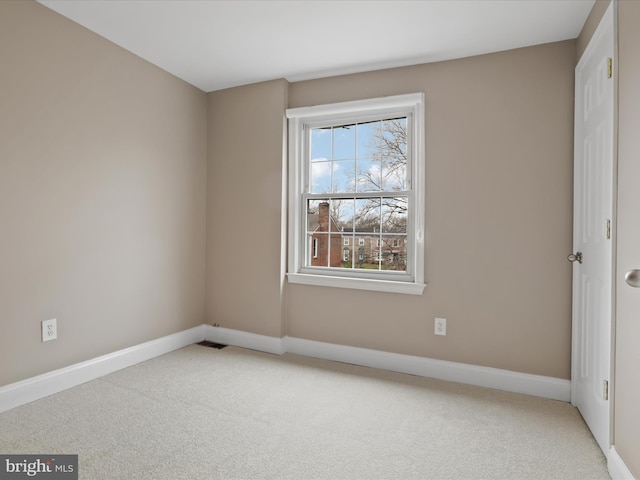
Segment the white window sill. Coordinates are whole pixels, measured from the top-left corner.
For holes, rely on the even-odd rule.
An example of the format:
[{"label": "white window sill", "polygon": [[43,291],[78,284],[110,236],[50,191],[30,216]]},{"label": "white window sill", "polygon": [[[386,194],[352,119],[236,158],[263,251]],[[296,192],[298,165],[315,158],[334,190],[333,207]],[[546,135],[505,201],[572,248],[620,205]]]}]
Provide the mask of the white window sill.
[{"label": "white window sill", "polygon": [[422,295],[426,284],[418,283],[368,279],[306,274],[294,273],[287,273],[288,283],[296,284],[353,289],[395,293],[414,295]]}]

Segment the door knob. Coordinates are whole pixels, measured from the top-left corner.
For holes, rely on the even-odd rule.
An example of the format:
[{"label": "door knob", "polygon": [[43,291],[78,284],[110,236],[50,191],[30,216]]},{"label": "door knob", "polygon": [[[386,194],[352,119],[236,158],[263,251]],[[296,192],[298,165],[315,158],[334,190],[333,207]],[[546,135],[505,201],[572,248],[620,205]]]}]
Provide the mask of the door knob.
[{"label": "door knob", "polygon": [[636,269],[635,269],[628,271],[625,275],[625,279],[626,283],[632,287],[636,288],[640,288],[640,270]]},{"label": "door knob", "polygon": [[578,253],[568,255],[567,260],[573,263],[574,262],[582,263],[582,252],[576,252]]}]

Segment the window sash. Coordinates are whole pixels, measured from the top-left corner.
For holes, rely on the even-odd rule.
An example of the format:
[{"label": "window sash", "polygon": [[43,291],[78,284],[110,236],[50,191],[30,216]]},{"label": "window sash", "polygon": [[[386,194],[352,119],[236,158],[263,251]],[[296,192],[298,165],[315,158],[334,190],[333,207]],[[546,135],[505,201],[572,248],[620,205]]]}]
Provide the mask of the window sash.
[{"label": "window sash", "polygon": [[[306,207],[300,210],[304,218],[300,222],[304,237],[314,238],[313,240],[305,242],[307,248],[303,254],[305,259],[301,266],[302,269],[313,268],[331,269],[336,274],[353,270],[368,278],[375,278],[380,275],[404,273],[408,278],[412,278],[412,242],[405,242],[406,257],[404,270],[391,270],[382,268],[383,259],[376,255],[372,248],[379,249],[384,248],[385,244],[383,239],[398,236],[409,237],[412,233],[412,226],[410,220],[412,209],[411,201],[412,192],[395,192],[391,195],[381,197],[379,193],[366,197],[377,199],[407,197],[407,220],[406,231],[396,232],[382,230],[377,232],[358,230],[354,227],[346,233],[340,230],[332,230],[330,226],[327,231],[314,232],[309,228],[307,207],[309,199],[326,200],[359,200],[361,196],[346,196],[342,194],[327,195],[311,194],[301,194],[302,204]],[[348,245],[352,242],[347,240],[353,238],[353,244],[361,247],[368,245],[364,237],[369,237],[372,258],[380,264],[378,269],[365,272],[352,264],[351,268],[343,267],[332,267],[328,265],[313,265],[313,260],[318,258],[318,247],[317,238],[313,237],[314,233],[318,235],[326,235],[330,238],[327,241],[327,258],[331,264],[331,249],[335,248],[330,239],[332,235],[337,233],[341,235],[341,245]],[[357,261],[360,262],[364,260],[358,256]],[[312,249],[311,253],[308,249]],[[308,270],[312,272],[316,270]]]}]

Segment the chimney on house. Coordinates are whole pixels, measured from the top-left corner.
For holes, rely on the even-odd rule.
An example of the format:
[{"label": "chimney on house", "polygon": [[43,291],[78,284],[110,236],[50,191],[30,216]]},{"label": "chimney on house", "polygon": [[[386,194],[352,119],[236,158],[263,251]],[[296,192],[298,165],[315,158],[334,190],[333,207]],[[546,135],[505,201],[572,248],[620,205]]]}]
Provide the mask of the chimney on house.
[{"label": "chimney on house", "polygon": [[329,202],[323,202],[319,204],[318,215],[318,219],[319,227],[318,231],[323,232],[329,232]]}]

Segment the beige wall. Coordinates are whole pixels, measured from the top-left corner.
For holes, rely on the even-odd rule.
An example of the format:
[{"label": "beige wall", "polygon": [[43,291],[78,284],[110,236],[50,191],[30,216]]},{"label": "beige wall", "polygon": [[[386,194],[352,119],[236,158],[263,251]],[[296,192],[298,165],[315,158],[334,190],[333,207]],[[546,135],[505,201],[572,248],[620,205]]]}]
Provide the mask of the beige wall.
[{"label": "beige wall", "polygon": [[[3,60],[0,126],[0,217],[2,221],[0,285],[1,360],[0,385],[206,322],[276,337],[286,335],[564,378],[569,378],[571,267],[564,259],[571,246],[571,189],[574,40],[453,61],[291,84],[281,80],[215,92],[208,96],[33,2],[0,2],[0,56]],[[420,297],[282,284],[281,255],[282,220],[283,108],[424,90],[427,98],[427,226],[426,293]],[[60,339],[42,345],[39,340],[39,320],[58,317]],[[433,337],[433,316],[449,318],[447,337]],[[205,271],[205,220],[207,228]]]},{"label": "beige wall", "polygon": [[[575,58],[574,40],[451,61],[291,84],[288,106],[292,107],[413,92],[426,93],[426,289],[423,297],[293,285],[288,286],[287,334],[291,336],[563,378],[570,377],[571,265],[564,259],[571,248],[572,220],[573,71]],[[448,318],[446,338],[432,335],[435,315]]]},{"label": "beige wall", "polygon": [[207,318],[210,324],[217,323],[225,327],[271,336],[280,337],[284,335],[283,290],[284,274],[281,251],[283,226],[282,219],[282,188],[284,149],[284,113],[287,103],[287,82],[283,79],[213,92],[208,95],[208,140],[207,261]]},{"label": "beige wall", "polygon": [[640,322],[638,313],[640,305],[640,291],[631,288],[625,284],[623,279],[626,271],[632,268],[640,268],[640,252],[638,246],[640,235],[639,207],[640,195],[636,192],[640,178],[640,90],[640,29],[640,1],[618,1],[619,48],[618,55],[619,114],[618,161],[619,174],[618,217],[618,286],[617,297],[615,386],[614,445],[636,478],[640,478],[640,383],[638,379],[638,369],[640,365]]},{"label": "beige wall", "polygon": [[[427,229],[426,292],[423,297],[293,285],[287,285],[286,313],[283,328],[279,288],[280,192],[282,113],[286,99],[285,82],[270,82],[209,94],[209,177],[207,322],[276,337],[283,333],[295,337],[424,356],[569,379],[570,363],[571,265],[564,259],[571,248],[573,79],[575,42],[569,41],[467,59],[290,84],[288,105],[292,107],[420,91],[426,92],[427,158]],[[433,316],[448,317],[448,336],[433,336]],[[233,256],[216,254],[233,244]]]},{"label": "beige wall", "polygon": [[[204,320],[205,196],[206,156],[206,98],[205,94],[33,1],[1,1],[0,12],[0,386],[201,324]],[[58,318],[58,340],[40,343],[40,320]]]}]

